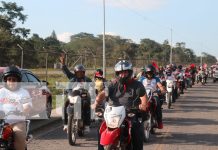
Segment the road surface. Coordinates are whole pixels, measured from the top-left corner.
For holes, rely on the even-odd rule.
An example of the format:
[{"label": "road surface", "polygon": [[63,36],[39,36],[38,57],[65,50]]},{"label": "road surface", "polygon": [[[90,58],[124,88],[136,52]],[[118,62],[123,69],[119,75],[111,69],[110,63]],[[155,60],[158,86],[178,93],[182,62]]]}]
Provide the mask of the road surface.
[{"label": "road surface", "polygon": [[[173,104],[172,109],[168,110],[165,104],[163,106],[163,111],[164,129],[161,130],[157,130],[155,135],[152,135],[150,140],[148,143],[144,143],[144,150],[218,150],[218,83],[214,83],[210,80],[208,84],[204,86],[199,84],[185,91],[185,93]],[[28,149],[31,150],[41,149],[42,150],[82,150],[97,150],[97,139],[96,128],[92,128],[90,133],[83,138],[78,139],[76,146],[71,146],[68,144],[67,137],[66,133],[62,131],[62,121],[57,121],[48,127],[48,126],[36,131],[34,134],[34,139],[28,145]]]}]

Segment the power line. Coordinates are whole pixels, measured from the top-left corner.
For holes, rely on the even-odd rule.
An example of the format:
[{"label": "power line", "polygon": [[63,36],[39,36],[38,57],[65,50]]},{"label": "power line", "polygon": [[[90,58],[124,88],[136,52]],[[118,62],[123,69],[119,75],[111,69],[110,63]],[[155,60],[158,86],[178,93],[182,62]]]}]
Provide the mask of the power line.
[{"label": "power line", "polygon": [[[166,26],[162,24],[158,23],[151,19],[147,17],[146,17],[137,11],[131,8],[122,1],[120,0],[118,0],[120,3],[121,4],[127,9],[131,11],[133,13],[140,17],[145,21],[148,21],[164,29],[166,29],[170,31],[172,30],[172,27]],[[185,39],[183,42],[192,41],[192,42],[198,44],[196,45],[201,45],[202,42],[195,41],[188,39],[187,41],[187,37],[184,38],[184,36],[181,38]],[[176,33],[174,27],[173,29],[174,36],[178,37],[178,35],[180,35],[177,31]],[[207,49],[211,49],[204,45],[203,47]]]}]

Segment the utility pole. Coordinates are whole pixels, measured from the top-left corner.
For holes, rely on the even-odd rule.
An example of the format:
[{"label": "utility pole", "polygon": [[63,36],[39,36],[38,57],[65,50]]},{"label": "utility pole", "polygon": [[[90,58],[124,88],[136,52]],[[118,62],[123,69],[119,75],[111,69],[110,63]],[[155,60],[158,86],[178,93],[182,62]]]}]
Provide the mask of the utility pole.
[{"label": "utility pole", "polygon": [[203,62],[202,52],[201,54],[200,65],[202,68]]},{"label": "utility pole", "polygon": [[18,43],[17,45],[21,50],[21,68],[23,68],[23,47],[21,47]]},{"label": "utility pole", "polygon": [[105,48],[105,0],[103,0],[103,25],[104,23],[103,30],[103,76],[105,79],[106,75],[106,63]]},{"label": "utility pole", "polygon": [[172,64],[172,28],[170,29],[171,31],[171,40],[170,53],[170,64]]},{"label": "utility pole", "polygon": [[44,50],[46,50],[46,57],[45,61],[46,65],[46,73],[45,71],[46,77],[46,81],[47,83],[48,71],[48,51],[43,47]]}]

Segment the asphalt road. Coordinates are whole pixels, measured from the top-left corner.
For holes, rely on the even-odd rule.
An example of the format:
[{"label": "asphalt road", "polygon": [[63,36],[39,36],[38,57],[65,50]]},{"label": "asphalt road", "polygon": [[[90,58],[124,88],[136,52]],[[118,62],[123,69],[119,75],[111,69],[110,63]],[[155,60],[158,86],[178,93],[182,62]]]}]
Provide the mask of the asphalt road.
[{"label": "asphalt road", "polygon": [[[172,109],[168,110],[164,104],[163,107],[163,111],[164,129],[160,130],[157,130],[155,135],[152,135],[150,141],[144,144],[144,150],[217,150],[218,148],[218,83],[213,83],[210,80],[207,85],[203,86],[199,84],[185,91],[185,93],[173,104]],[[43,150],[61,150],[66,149],[79,150],[97,150],[97,139],[96,128],[92,128],[90,133],[83,138],[78,139],[76,146],[71,146],[68,144],[66,132],[62,131],[62,121],[57,121],[47,126],[46,126],[34,132],[34,140],[28,144],[28,150],[34,150],[38,149]]]}]

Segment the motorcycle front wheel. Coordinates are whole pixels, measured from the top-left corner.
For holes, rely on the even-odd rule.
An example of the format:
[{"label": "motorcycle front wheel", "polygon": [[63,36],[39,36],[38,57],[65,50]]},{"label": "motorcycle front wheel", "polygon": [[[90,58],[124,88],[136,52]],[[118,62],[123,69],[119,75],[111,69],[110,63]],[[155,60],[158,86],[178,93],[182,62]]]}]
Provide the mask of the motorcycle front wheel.
[{"label": "motorcycle front wheel", "polygon": [[148,142],[150,138],[151,124],[151,117],[150,114],[148,120],[144,121],[144,142]]},{"label": "motorcycle front wheel", "polygon": [[77,119],[73,119],[73,115],[69,115],[68,120],[68,141],[70,145],[75,145],[77,136],[78,124],[78,120]]}]

